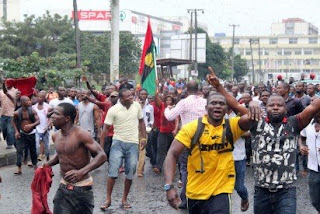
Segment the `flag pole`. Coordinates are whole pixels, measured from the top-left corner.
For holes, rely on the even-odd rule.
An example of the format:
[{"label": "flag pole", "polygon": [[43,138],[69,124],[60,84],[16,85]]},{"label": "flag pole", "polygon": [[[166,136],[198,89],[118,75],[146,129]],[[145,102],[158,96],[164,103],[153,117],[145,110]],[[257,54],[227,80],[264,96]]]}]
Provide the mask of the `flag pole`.
[{"label": "flag pole", "polygon": [[155,53],[156,47],[156,45],[153,49],[154,60],[155,72],[156,76],[156,80],[158,81],[158,77],[157,72],[158,74],[157,69],[156,56],[156,51]]}]

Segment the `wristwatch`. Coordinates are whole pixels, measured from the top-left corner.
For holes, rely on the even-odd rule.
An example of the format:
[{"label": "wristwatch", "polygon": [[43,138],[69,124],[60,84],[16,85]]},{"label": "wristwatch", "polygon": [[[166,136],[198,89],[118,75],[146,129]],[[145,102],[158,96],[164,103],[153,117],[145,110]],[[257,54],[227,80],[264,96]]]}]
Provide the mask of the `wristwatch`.
[{"label": "wristwatch", "polygon": [[174,185],[172,184],[165,184],[164,186],[164,190],[167,191],[168,191],[173,188],[174,188]]}]

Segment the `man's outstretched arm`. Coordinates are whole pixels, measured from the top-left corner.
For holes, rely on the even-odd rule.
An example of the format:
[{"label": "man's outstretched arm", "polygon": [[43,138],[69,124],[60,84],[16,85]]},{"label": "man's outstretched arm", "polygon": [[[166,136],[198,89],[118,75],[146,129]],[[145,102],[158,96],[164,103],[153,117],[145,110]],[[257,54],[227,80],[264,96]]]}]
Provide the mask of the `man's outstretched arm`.
[{"label": "man's outstretched arm", "polygon": [[207,79],[208,83],[214,87],[215,87],[217,91],[223,95],[226,99],[228,105],[234,112],[238,112],[241,114],[239,115],[244,115],[248,113],[248,109],[244,106],[239,103],[238,102],[232,95],[227,92],[225,88],[221,85],[219,79],[211,67],[208,67],[209,75],[208,73]]}]

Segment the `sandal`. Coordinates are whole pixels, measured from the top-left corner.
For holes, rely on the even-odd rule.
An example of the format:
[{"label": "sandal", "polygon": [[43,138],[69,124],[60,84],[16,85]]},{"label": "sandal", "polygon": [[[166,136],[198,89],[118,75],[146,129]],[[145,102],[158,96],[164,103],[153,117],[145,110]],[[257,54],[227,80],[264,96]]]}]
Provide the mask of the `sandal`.
[{"label": "sandal", "polygon": [[108,203],[105,203],[101,206],[100,207],[101,210],[104,211],[110,207],[111,205],[111,201],[108,205]]},{"label": "sandal", "polygon": [[120,208],[124,209],[128,209],[132,208],[130,204],[128,203],[124,203],[120,205]]}]

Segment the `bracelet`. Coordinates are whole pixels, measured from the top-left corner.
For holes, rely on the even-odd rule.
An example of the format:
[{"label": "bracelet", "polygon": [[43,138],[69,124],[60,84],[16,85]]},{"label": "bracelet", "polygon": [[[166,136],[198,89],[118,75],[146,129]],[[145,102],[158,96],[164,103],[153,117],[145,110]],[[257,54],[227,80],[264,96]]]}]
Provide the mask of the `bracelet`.
[{"label": "bracelet", "polygon": [[140,142],[143,141],[147,141],[146,138],[142,138],[141,137]]}]

